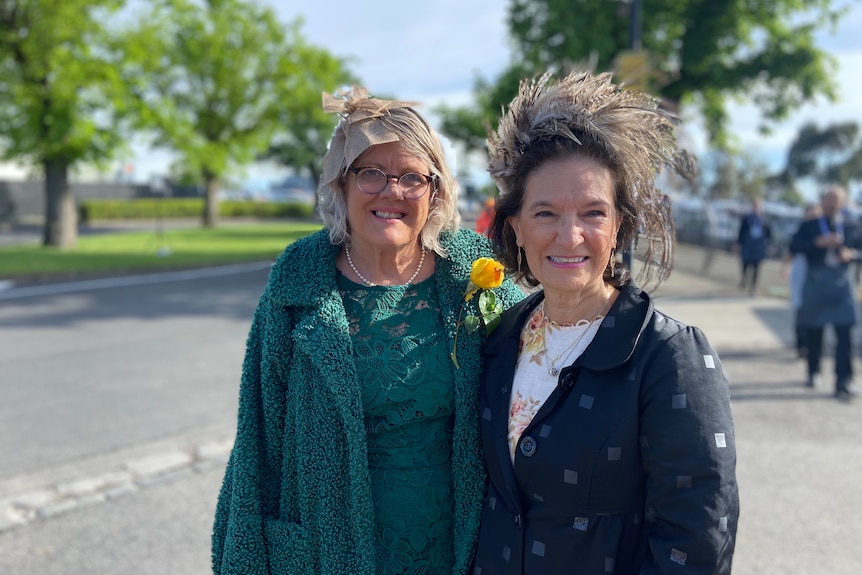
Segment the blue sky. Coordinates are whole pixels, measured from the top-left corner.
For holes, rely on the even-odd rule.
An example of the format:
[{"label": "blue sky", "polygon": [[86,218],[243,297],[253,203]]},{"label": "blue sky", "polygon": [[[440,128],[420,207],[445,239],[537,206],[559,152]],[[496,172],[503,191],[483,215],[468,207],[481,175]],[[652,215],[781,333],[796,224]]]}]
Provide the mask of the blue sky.
[{"label": "blue sky", "polygon": [[[506,13],[507,0],[440,0],[422,3],[386,0],[284,3],[277,0],[267,0],[285,22],[302,18],[302,34],[311,42],[349,60],[353,69],[371,91],[423,103],[420,109],[435,123],[431,110],[439,104],[466,105],[472,102],[472,87],[477,76],[494,80],[510,60]],[[836,0],[836,4],[852,7],[833,34],[822,33],[818,44],[837,59],[838,102],[819,101],[799,109],[785,122],[772,126],[772,134],[765,136],[757,131],[759,116],[756,108],[745,102],[730,103],[731,130],[745,154],[775,171],[783,166],[787,149],[803,124],[814,121],[820,127],[848,120],[862,121],[862,4],[856,0]],[[697,155],[707,152],[705,135],[697,118],[684,112],[683,139]],[[469,168],[478,180],[484,178],[484,159],[473,157]]]},{"label": "blue sky", "polygon": [[[353,2],[284,3],[269,0],[284,21],[303,18],[303,32],[308,40],[352,61],[354,69],[372,92],[392,94],[400,98],[423,102],[426,114],[439,103],[467,104],[471,101],[472,87],[477,75],[493,80],[510,59],[506,21],[506,2],[499,0],[440,0],[436,2],[410,3],[397,0],[366,0],[357,11]],[[839,99],[836,103],[818,102],[796,111],[788,121],[774,127],[770,136],[757,133],[758,113],[754,107],[743,102],[734,102],[729,108],[732,120],[731,129],[746,153],[773,167],[778,161],[782,165],[787,148],[802,124],[813,121],[823,128],[830,123],[851,120],[862,121],[862,4],[852,0],[837,0],[836,5],[848,5],[853,9],[842,21],[835,34],[822,34],[819,45],[838,59],[837,83],[839,87]],[[706,151],[705,137],[697,119],[687,116],[684,129],[691,147],[699,154]]]},{"label": "blue sky", "polygon": [[[420,110],[436,124],[431,110],[439,104],[464,105],[471,103],[473,85],[477,76],[492,80],[504,69],[510,57],[506,23],[506,0],[437,0],[433,2],[406,2],[402,0],[343,0],[292,2],[260,0],[271,4],[285,24],[302,17],[302,34],[310,42],[348,60],[352,68],[371,92],[389,94],[399,98],[421,102]],[[775,168],[782,165],[787,148],[802,124],[813,121],[823,128],[830,123],[862,119],[862,3],[853,0],[837,0],[852,7],[834,35],[822,34],[819,45],[838,59],[839,67],[836,76],[840,97],[837,103],[818,102],[796,111],[790,120],[774,127],[771,136],[763,136],[756,131],[758,116],[756,109],[744,102],[734,103],[729,110],[733,119],[731,129],[747,155]],[[166,172],[171,155],[163,151],[138,148],[129,160],[134,166],[135,180],[146,181],[153,175]],[[705,138],[696,118],[685,116],[683,137],[694,152],[700,154],[706,151]],[[261,180],[277,179],[284,172],[276,168],[259,166],[248,171],[246,177]],[[482,159],[473,159],[469,168],[480,178],[484,175]]]}]

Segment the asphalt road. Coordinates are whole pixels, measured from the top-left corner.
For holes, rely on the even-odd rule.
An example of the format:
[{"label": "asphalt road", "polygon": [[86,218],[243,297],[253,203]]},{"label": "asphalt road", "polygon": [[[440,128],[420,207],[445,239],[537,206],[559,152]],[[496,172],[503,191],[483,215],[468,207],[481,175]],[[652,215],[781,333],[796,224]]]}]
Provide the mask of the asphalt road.
[{"label": "asphalt road", "polygon": [[151,276],[118,281],[126,284],[110,288],[111,280],[0,291],[0,574],[19,575],[58,573],[205,573],[209,571],[208,537],[217,493],[236,420],[236,401],[244,344],[253,311],[266,280],[267,266],[259,263],[238,274],[241,267],[163,275],[158,283],[146,283]]},{"label": "asphalt road", "polygon": [[235,394],[245,340],[251,316],[267,276],[265,266],[250,272],[187,280],[10,299],[0,299],[0,452],[3,456],[0,480],[45,468],[220,424],[235,416]]},{"label": "asphalt road", "polygon": [[206,575],[211,573],[210,564],[209,539],[216,498],[223,473],[223,467],[214,466],[204,472],[192,472],[166,479],[160,483],[103,504],[94,504],[19,528],[0,533],[0,573],[7,575],[140,575],[156,573],[170,575]]},{"label": "asphalt road", "polygon": [[[251,314],[265,280],[265,269],[245,273],[135,285],[80,284],[66,293],[8,291],[0,294],[0,573],[7,575],[150,573],[209,574],[209,536],[216,497],[233,431],[240,362]],[[680,245],[673,276],[655,292],[659,308],[676,318],[701,327],[718,350],[730,382],[736,428],[742,508],[734,573],[741,574],[784,575],[790,573],[856,575],[862,572],[862,555],[857,536],[862,530],[862,444],[862,402],[850,404],[835,402],[828,387],[811,391],[802,387],[804,368],[789,347],[791,323],[787,302],[780,297],[784,284],[777,261],[768,263],[763,270],[763,296],[751,297],[737,290],[738,266],[733,254],[716,254],[705,273],[703,251]]]}]

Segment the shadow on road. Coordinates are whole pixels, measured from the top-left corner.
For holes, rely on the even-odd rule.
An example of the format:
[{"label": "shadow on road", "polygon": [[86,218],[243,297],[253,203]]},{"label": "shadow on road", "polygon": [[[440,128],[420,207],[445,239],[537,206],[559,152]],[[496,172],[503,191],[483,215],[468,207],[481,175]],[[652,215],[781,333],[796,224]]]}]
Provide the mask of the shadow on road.
[{"label": "shadow on road", "polygon": [[71,326],[83,321],[130,318],[140,318],[157,319],[161,317],[202,316],[242,319],[250,322],[256,306],[267,280],[268,268],[247,273],[182,281],[168,281],[155,284],[126,286],[120,289],[100,289],[59,294],[51,298],[49,314],[44,297],[29,297],[6,300],[0,299],[0,323],[10,327],[44,328],[49,329]]}]

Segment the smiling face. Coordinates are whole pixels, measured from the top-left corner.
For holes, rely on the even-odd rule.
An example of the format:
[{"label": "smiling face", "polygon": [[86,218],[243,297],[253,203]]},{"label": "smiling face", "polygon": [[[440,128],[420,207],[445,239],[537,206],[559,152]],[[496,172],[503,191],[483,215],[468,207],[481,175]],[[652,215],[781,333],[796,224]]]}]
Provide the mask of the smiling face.
[{"label": "smiling face", "polygon": [[620,222],[614,203],[614,183],[610,170],[593,160],[581,157],[569,157],[547,161],[526,177],[523,201],[519,213],[509,218],[519,245],[523,247],[530,270],[549,296],[589,298],[593,293],[603,300],[605,291],[603,276],[615,244]]},{"label": "smiling face", "polygon": [[[428,191],[417,199],[404,198],[392,179],[383,191],[375,195],[365,193],[358,188],[355,174],[348,169],[345,186],[345,197],[347,208],[347,217],[351,231],[351,242],[360,250],[395,250],[415,245],[428,217],[432,194],[431,183]],[[430,170],[427,163],[405,151],[399,142],[371,146],[354,161],[353,167],[374,167],[385,173],[400,176],[411,171],[429,176]]]}]

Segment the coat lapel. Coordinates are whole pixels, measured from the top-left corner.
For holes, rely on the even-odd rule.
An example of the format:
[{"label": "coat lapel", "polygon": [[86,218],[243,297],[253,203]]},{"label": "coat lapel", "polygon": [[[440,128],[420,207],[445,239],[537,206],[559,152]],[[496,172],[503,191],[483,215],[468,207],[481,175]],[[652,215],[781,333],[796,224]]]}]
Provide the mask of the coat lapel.
[{"label": "coat lapel", "polygon": [[[532,312],[545,296],[538,291],[504,314],[503,321],[486,345],[485,358],[487,370],[483,379],[483,393],[488,406],[481,415],[486,422],[483,435],[483,444],[485,451],[494,456],[487,458],[488,470],[496,486],[505,486],[506,490],[500,494],[512,509],[520,509],[520,498],[508,446],[508,424],[509,404],[521,330]],[[604,371],[624,364],[632,355],[652,309],[652,303],[648,296],[632,283],[621,289],[621,293],[612,307],[595,337],[585,352],[576,362],[580,367],[596,371]],[[560,401],[565,394],[554,393],[548,401]],[[572,371],[571,365],[561,371],[561,379]]]},{"label": "coat lapel", "polygon": [[485,359],[487,369],[483,378],[483,393],[487,402],[487,406],[480,415],[487,422],[485,426],[486,431],[483,435],[483,446],[486,452],[495,455],[486,458],[489,474],[495,478],[494,484],[498,486],[506,485],[506,490],[501,495],[510,509],[520,509],[520,498],[518,494],[517,483],[509,452],[508,435],[508,416],[512,382],[518,355],[520,334],[524,324],[537,305],[544,299],[543,292],[536,292],[503,314],[501,323],[486,344]]},{"label": "coat lapel", "polygon": [[631,357],[653,308],[652,300],[632,282],[621,289],[616,301],[609,311],[595,337],[577,363],[584,368],[596,371],[603,371],[620,366]]},{"label": "coat lapel", "polygon": [[309,362],[310,368],[320,372],[316,382],[322,382],[346,421],[362,419],[361,395],[351,351],[352,343],[349,335],[347,318],[337,285],[335,261],[340,248],[329,243],[327,231],[323,230],[307,238],[308,243],[301,248],[308,251],[308,256],[303,258],[285,258],[284,263],[293,265],[275,265],[273,273],[279,274],[279,279],[273,284],[278,286],[278,293],[273,298],[284,305],[294,308],[296,319],[293,335],[297,351],[314,360]]}]

